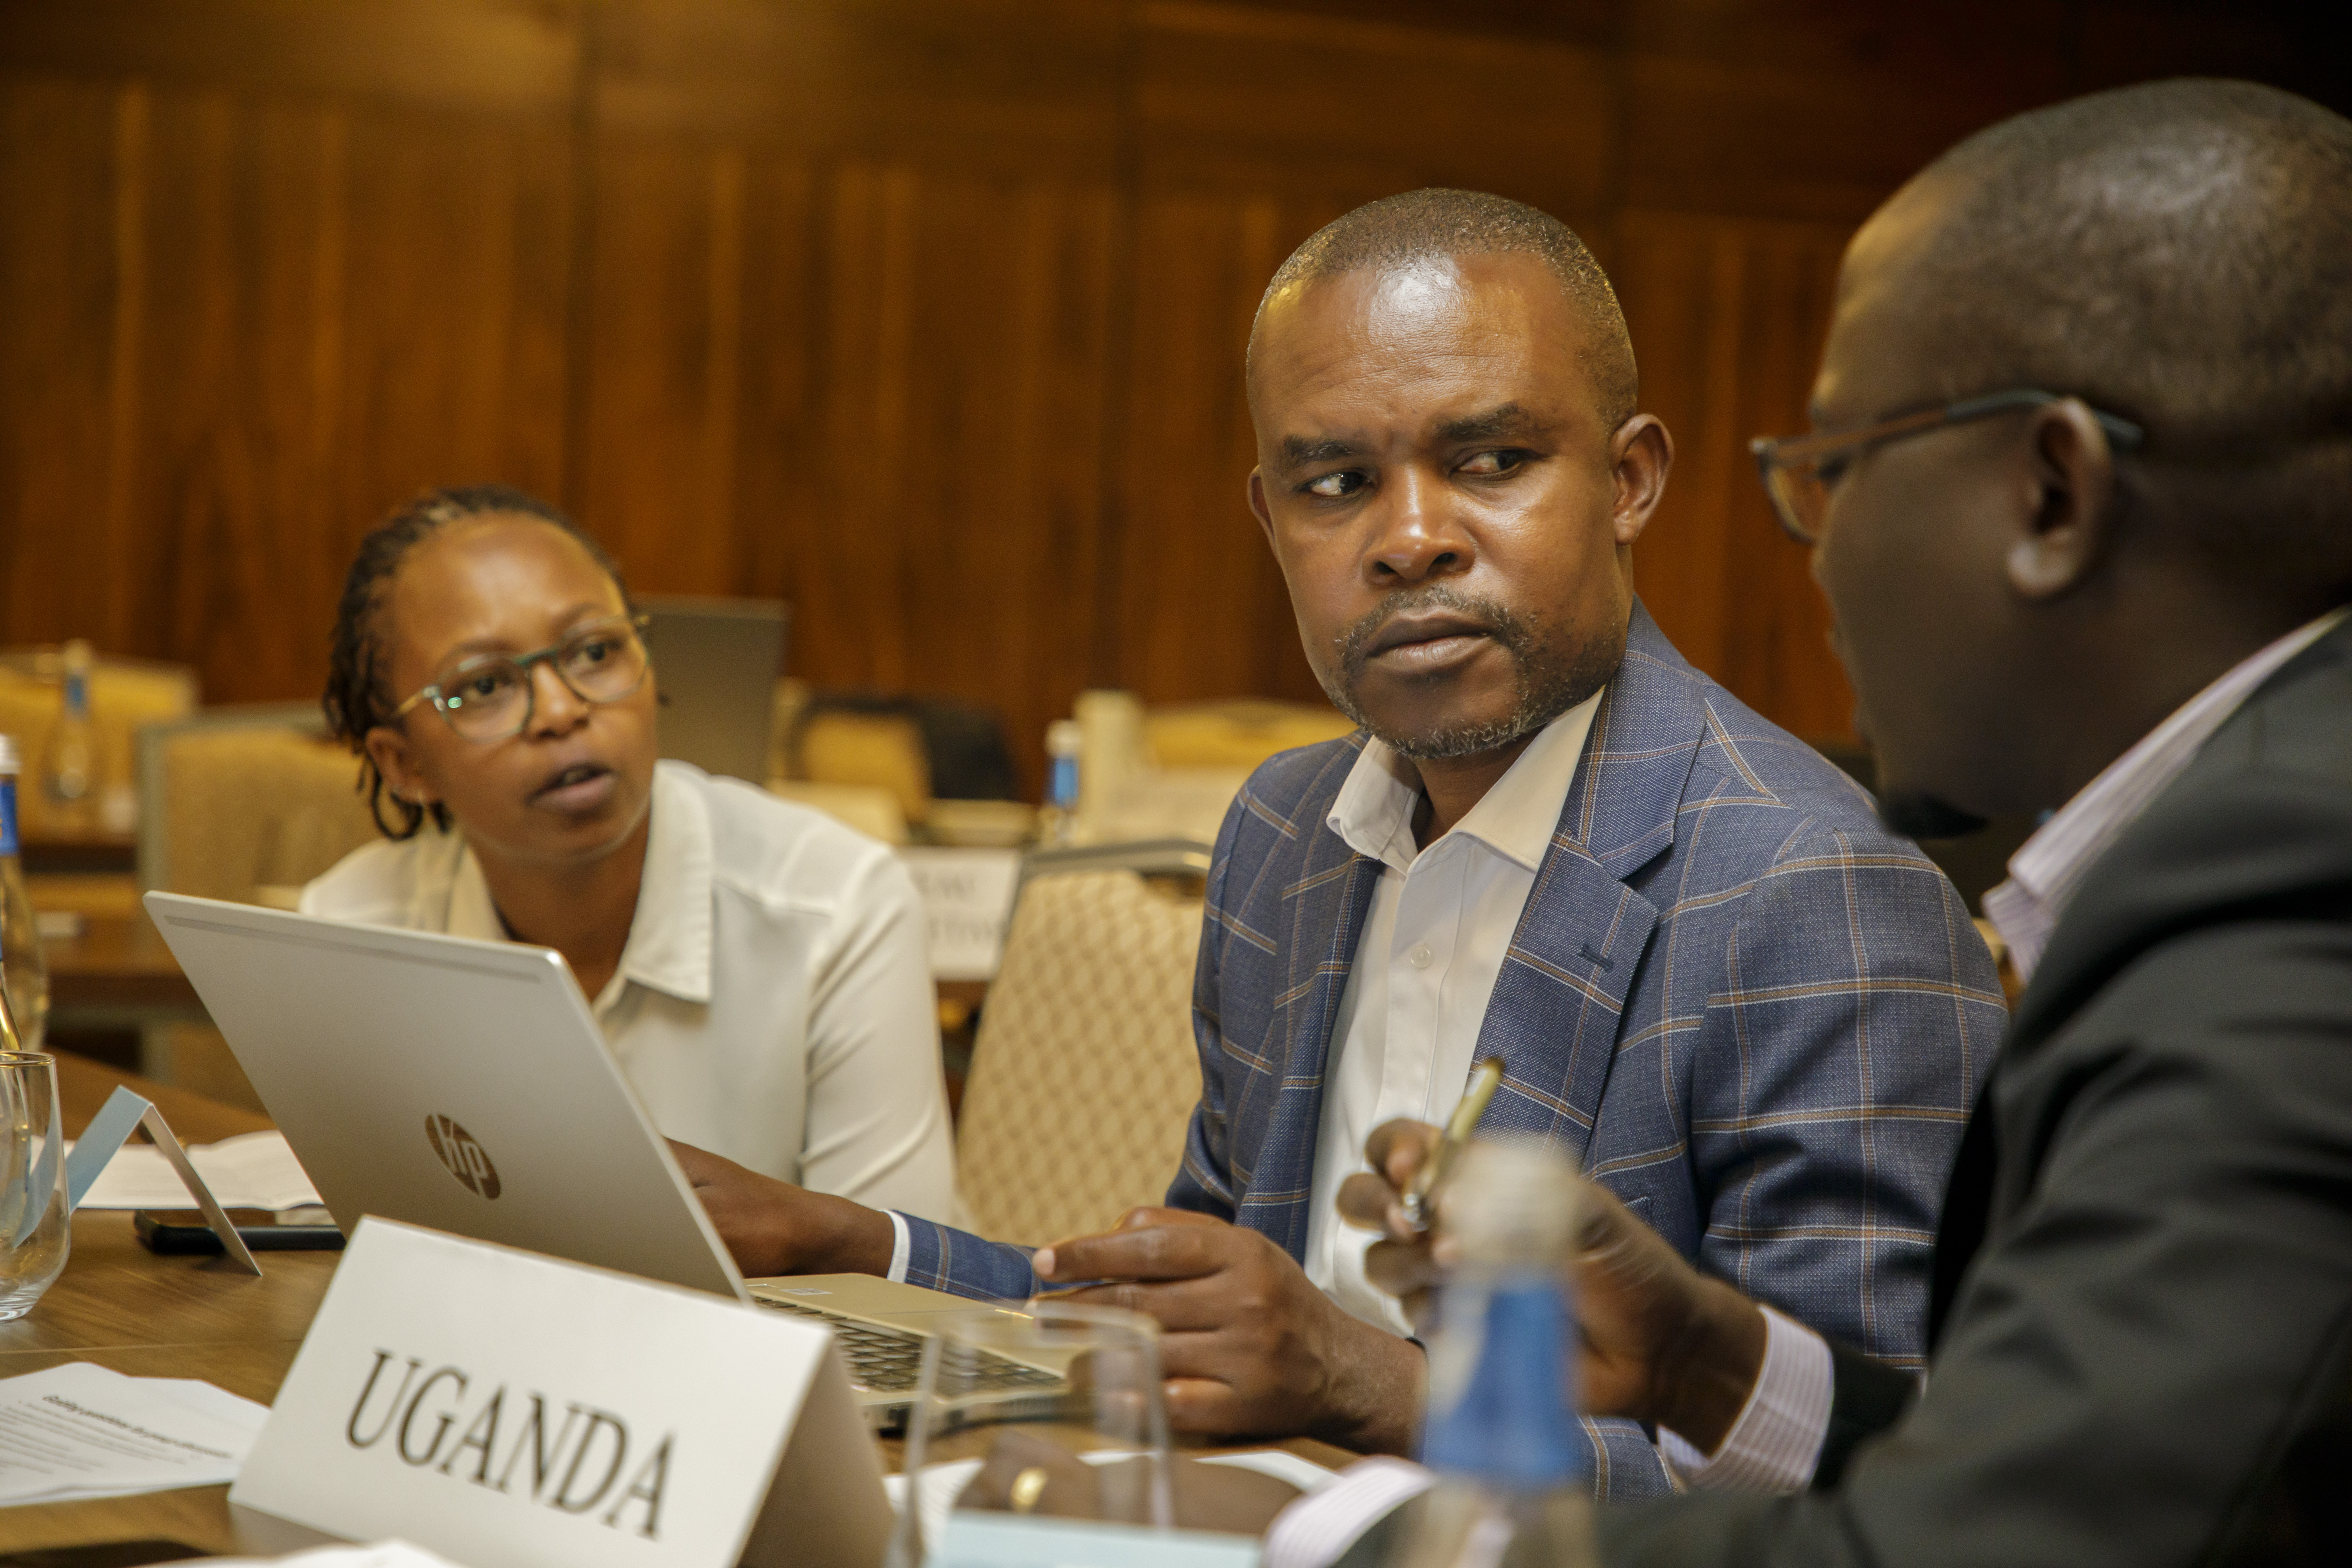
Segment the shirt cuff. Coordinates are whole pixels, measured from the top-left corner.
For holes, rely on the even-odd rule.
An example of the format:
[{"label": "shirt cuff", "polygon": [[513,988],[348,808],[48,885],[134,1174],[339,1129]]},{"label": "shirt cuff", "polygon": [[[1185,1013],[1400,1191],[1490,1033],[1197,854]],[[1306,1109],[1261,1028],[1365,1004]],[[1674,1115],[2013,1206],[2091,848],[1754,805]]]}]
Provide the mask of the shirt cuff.
[{"label": "shirt cuff", "polygon": [[904,1216],[897,1211],[885,1210],[894,1229],[894,1243],[890,1262],[886,1278],[894,1282],[905,1283],[910,1261],[911,1237],[908,1226]]},{"label": "shirt cuff", "polygon": [[1433,1474],[1419,1466],[1395,1458],[1374,1457],[1352,1465],[1333,1480],[1285,1507],[1264,1535],[1262,1562],[1265,1568],[1329,1568],[1381,1520],[1435,1484]]},{"label": "shirt cuff", "polygon": [[1832,1359],[1826,1342],[1811,1330],[1764,1306],[1769,1342],[1756,1384],[1727,1436],[1713,1456],[1704,1455],[1673,1431],[1660,1428],[1659,1449],[1680,1480],[1691,1488],[1765,1493],[1794,1493],[1810,1486],[1828,1428],[1832,1386]]}]

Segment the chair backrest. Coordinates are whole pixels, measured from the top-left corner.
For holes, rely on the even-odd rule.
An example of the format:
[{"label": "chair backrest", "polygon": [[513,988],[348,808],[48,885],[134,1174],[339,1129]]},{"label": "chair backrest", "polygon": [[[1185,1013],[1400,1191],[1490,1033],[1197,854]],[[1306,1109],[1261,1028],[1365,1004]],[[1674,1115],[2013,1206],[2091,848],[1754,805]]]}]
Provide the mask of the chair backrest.
[{"label": "chair backrest", "polygon": [[[96,807],[119,795],[128,804],[137,782],[135,734],[145,724],[181,720],[196,707],[197,679],[193,668],[162,662],[106,657],[98,661],[90,682],[90,710],[97,751]],[[20,824],[29,837],[46,837],[63,826],[40,786],[63,704],[56,649],[0,650],[0,731],[16,738],[26,785],[20,792]]]},{"label": "chair backrest", "polygon": [[315,704],[271,704],[210,709],[181,722],[151,726],[140,733],[142,816],[139,850],[141,887],[242,902],[277,902],[377,834],[355,787],[356,763],[349,751],[327,739]]},{"label": "chair backrest", "polygon": [[1191,988],[1202,918],[1200,900],[1169,898],[1132,869],[1041,875],[1024,885],[1008,932],[1002,968],[988,994],[961,1112],[958,1137],[959,1186],[978,1230],[991,1238],[1035,1245],[1108,1227],[1129,1207],[1160,1203],[1181,1161],[1189,1118],[1200,1095],[1200,1071],[1192,1026]]}]

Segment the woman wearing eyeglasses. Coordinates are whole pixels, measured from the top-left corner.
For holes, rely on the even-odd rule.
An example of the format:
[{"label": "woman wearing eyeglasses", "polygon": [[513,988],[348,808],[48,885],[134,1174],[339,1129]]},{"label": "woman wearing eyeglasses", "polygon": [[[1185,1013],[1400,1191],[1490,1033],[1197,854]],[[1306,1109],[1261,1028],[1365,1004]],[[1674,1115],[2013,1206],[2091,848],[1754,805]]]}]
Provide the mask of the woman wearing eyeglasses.
[{"label": "woman wearing eyeglasses", "polygon": [[553,947],[569,963],[622,1068],[664,1134],[779,1179],[868,1205],[945,1220],[953,1210],[952,1161],[922,913],[912,884],[890,851],[820,815],[656,754],[656,681],[618,572],[601,550],[551,507],[504,486],[429,491],[398,510],[362,541],[340,605],[324,707],[333,731],[361,754],[361,785],[385,838],[358,850],[305,889],[300,908],[318,916]]}]

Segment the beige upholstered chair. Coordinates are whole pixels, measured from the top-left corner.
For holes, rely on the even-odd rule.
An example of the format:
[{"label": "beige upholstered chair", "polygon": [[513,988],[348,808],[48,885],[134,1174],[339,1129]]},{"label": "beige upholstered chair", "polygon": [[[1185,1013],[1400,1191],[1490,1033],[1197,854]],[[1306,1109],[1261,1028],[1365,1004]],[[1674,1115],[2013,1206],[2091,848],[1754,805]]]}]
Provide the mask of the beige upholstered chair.
[{"label": "beige upholstered chair", "polygon": [[958,1163],[961,1192],[977,1230],[991,1238],[1035,1245],[1108,1226],[1129,1207],[1160,1203],[1179,1163],[1201,1081],[1191,1018],[1191,985],[1202,923],[1202,902],[1163,895],[1132,869],[1038,875],[1024,885],[1008,932],[1003,966],[989,993],[961,1112]]},{"label": "beige upholstered chair", "polygon": [[350,752],[326,739],[316,707],[288,704],[213,709],[181,723],[152,726],[141,734],[142,792],[145,801],[139,855],[142,887],[236,901],[285,903],[293,890],[376,835],[356,787],[357,763]]},{"label": "beige upholstered chair", "polygon": [[[174,664],[107,657],[100,659],[92,674],[90,693],[97,769],[93,826],[102,826],[116,799],[135,811],[136,731],[144,725],[184,719],[195,706],[198,682],[192,668]],[[54,837],[68,828],[39,785],[51,748],[62,702],[56,649],[18,648],[0,652],[0,731],[17,740],[25,782],[19,797],[20,825],[28,837]]]}]

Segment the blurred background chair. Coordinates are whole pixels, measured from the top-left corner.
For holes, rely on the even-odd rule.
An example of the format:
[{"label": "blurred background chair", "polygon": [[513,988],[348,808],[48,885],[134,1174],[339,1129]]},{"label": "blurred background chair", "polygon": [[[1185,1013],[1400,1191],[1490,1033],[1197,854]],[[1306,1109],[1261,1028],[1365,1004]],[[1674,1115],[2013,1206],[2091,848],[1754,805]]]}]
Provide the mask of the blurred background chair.
[{"label": "blurred background chair", "polygon": [[[363,799],[356,791],[357,763],[350,751],[329,740],[315,703],[222,707],[144,729],[139,735],[141,793],[146,805],[139,830],[139,888],[291,909],[303,884],[377,836]],[[141,1064],[149,1076],[226,1102],[263,1109],[220,1034],[205,1023],[167,1023],[143,1030]]]},{"label": "blurred background chair", "polygon": [[1074,709],[1082,734],[1077,842],[1116,843],[1175,836],[1213,841],[1230,803],[1252,771],[1277,752],[1350,734],[1355,725],[1328,706],[1251,699],[1148,707],[1130,690],[1096,689],[1081,693]]},{"label": "blurred background chair", "polygon": [[141,826],[138,868],[140,888],[286,908],[305,883],[377,835],[356,785],[357,762],[346,748],[327,739],[317,705],[305,703],[217,707],[176,722],[149,726],[139,736],[141,789],[147,805]]},{"label": "blurred background chair", "polygon": [[870,803],[840,792],[845,787],[886,793],[894,802],[901,826],[896,843],[916,839],[953,844],[1018,846],[1034,834],[1034,810],[1016,799],[1017,779],[1000,720],[988,710],[955,700],[900,694],[814,689],[789,679],[777,682],[769,773],[776,792],[830,811],[837,801],[853,811],[834,813],[862,831],[873,832]]},{"label": "blurred background chair", "polygon": [[89,798],[74,821],[46,795],[41,782],[64,704],[61,649],[46,647],[0,650],[0,731],[17,739],[23,773],[19,795],[20,828],[28,841],[83,837],[98,832],[120,838],[133,833],[140,813],[135,735],[143,725],[183,719],[197,707],[199,681],[193,667],[110,656],[99,657],[92,669],[89,696],[96,767]]},{"label": "blurred background chair", "polygon": [[958,1133],[958,1184],[976,1230],[991,1238],[1036,1245],[1108,1226],[1129,1207],[1160,1203],[1181,1160],[1189,1120],[1201,1090],[1190,991],[1203,914],[1195,884],[1173,892],[1132,868],[1055,870],[1051,861],[1026,879],[1013,914],[1002,967],[990,990],[961,1104]]}]

